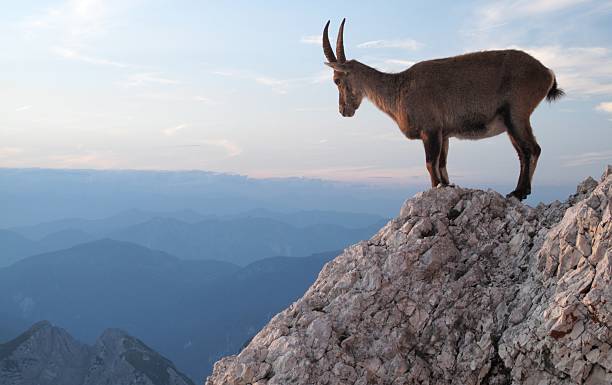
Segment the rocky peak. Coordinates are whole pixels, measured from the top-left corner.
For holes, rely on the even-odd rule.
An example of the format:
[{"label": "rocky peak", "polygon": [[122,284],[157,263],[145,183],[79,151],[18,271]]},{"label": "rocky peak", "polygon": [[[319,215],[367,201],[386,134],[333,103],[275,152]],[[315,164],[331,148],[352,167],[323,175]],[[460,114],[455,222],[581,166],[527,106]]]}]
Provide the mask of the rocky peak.
[{"label": "rocky peak", "polygon": [[192,384],[191,380],[177,370],[171,362],[147,346],[141,341],[118,329],[106,329],[94,345],[92,359],[84,385],[111,384],[129,383],[128,379],[133,378],[133,373],[139,373],[138,377],[147,378],[146,383],[143,379],[143,384],[162,385],[182,385]]},{"label": "rocky peak", "polygon": [[0,345],[0,385],[96,385],[109,384],[120,385],[124,384],[139,385],[193,385],[191,381],[177,370],[172,363],[135,338],[120,330],[110,328],[104,332],[92,347],[82,344],[74,339],[68,332],[45,321],[41,321],[13,340]]},{"label": "rocky peak", "polygon": [[323,268],[317,280],[301,299],[273,318],[238,355],[224,358],[217,363],[207,385],[254,384],[527,384],[612,384],[611,318],[612,288],[610,284],[612,248],[612,168],[608,167],[600,181],[586,179],[568,200],[532,208],[494,192],[459,188],[432,189],[417,195],[404,204],[399,215],[380,230],[373,238],[350,247]]}]

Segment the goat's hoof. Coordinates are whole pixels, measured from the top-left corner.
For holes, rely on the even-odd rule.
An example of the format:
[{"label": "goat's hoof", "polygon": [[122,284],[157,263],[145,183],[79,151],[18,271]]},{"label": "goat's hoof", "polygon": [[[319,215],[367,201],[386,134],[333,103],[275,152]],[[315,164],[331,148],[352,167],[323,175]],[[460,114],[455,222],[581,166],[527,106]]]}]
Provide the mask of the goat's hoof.
[{"label": "goat's hoof", "polygon": [[434,187],[439,189],[440,188],[448,187],[449,186],[448,184],[440,183],[439,184]]},{"label": "goat's hoof", "polygon": [[528,193],[528,192],[521,190],[515,190],[506,195],[506,198],[510,198],[514,197],[518,199],[520,201],[524,200],[527,197]]}]

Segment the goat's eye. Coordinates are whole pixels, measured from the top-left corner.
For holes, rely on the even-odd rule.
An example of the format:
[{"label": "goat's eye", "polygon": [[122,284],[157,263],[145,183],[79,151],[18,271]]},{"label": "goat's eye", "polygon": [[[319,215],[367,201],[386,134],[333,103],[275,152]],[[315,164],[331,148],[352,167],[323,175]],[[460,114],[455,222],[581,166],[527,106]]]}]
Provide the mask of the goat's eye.
[{"label": "goat's eye", "polygon": [[340,85],[340,79],[334,79],[334,83],[337,85]]}]

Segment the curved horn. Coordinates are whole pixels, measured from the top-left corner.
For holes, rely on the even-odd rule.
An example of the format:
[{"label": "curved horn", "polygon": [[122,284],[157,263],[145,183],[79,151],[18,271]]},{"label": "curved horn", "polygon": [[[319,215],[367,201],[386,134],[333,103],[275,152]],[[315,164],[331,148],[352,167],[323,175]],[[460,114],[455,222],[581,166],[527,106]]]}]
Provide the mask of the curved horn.
[{"label": "curved horn", "polygon": [[336,51],[339,63],[344,63],[346,60],[344,49],[343,39],[343,35],[345,20],[347,19],[343,19],[338,34],[337,40]]},{"label": "curved horn", "polygon": [[323,47],[324,53],[327,59],[330,63],[335,62],[337,62],[337,60],[334,53],[329,40],[328,34],[328,30],[330,22],[331,21],[328,21],[325,26],[323,33]]}]

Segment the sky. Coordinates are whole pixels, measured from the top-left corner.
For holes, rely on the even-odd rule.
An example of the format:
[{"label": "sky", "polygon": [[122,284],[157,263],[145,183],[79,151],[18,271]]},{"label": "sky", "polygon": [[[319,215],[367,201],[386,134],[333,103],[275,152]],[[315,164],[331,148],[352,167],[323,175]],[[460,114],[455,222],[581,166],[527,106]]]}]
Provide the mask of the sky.
[{"label": "sky", "polygon": [[[82,0],[23,0],[3,3],[0,23],[0,167],[195,170],[235,173],[258,178],[294,176],[384,184],[422,184],[428,180],[422,143],[404,138],[393,121],[366,101],[352,118],[343,118],[338,112],[337,91],[331,79],[332,70],[325,66],[319,37],[326,20],[331,19],[332,41],[342,18],[346,17],[345,44],[347,56],[385,71],[398,72],[419,61],[486,49],[515,48],[526,50],[554,71],[567,96],[554,104],[543,102],[531,118],[542,152],[534,184],[550,185],[574,183],[587,175],[600,176],[605,164],[612,163],[612,1],[563,0],[392,2],[324,1],[290,2],[286,1]],[[451,180],[459,184],[482,183],[515,183],[519,168],[518,159],[506,135],[479,141],[451,140],[448,166]]]}]

